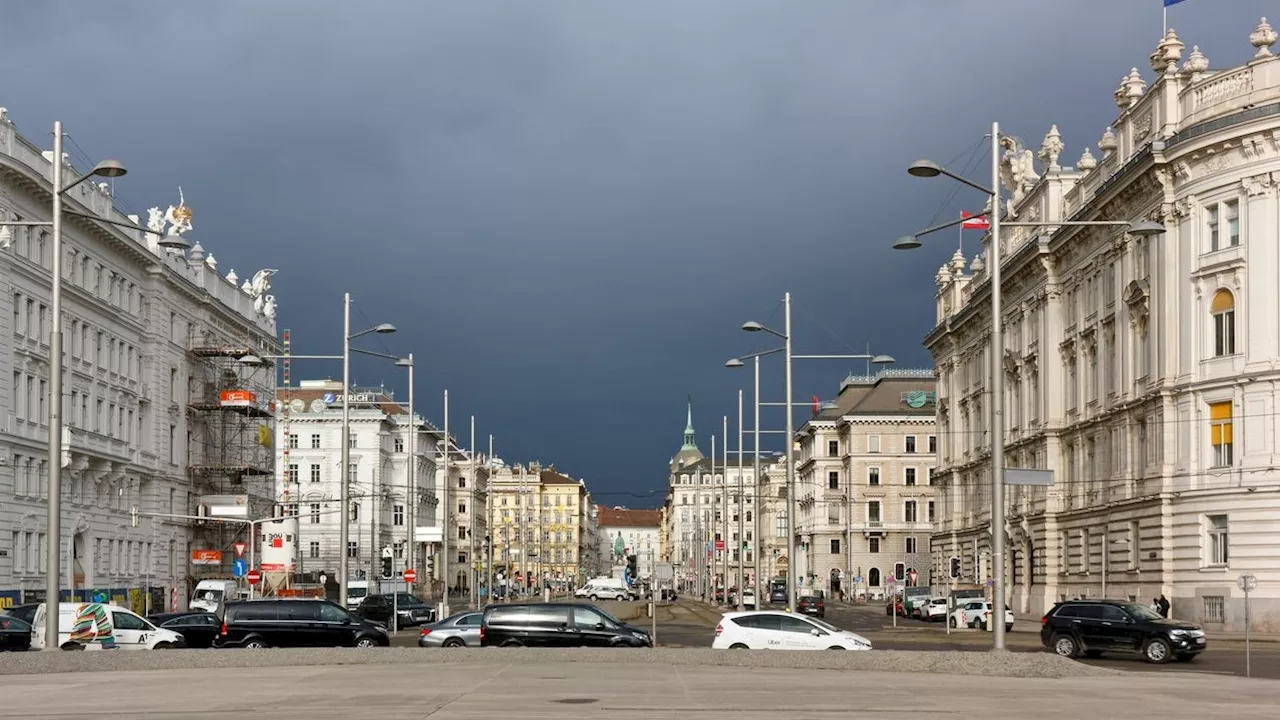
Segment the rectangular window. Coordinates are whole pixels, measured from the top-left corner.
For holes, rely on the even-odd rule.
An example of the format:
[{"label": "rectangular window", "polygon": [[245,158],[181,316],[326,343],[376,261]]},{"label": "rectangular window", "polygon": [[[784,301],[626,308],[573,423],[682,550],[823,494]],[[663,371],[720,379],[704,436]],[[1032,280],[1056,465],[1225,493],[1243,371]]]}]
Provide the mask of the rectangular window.
[{"label": "rectangular window", "polygon": [[829,440],[827,443],[827,453],[828,457],[839,457],[839,442],[836,440]]},{"label": "rectangular window", "polygon": [[288,449],[298,449],[299,445],[299,438],[297,434],[292,433],[288,435]]},{"label": "rectangular window", "polygon": [[348,445],[349,449],[357,449],[357,437],[354,435],[349,435],[348,440]]},{"label": "rectangular window", "polygon": [[1207,565],[1211,566],[1224,567],[1229,564],[1229,521],[1227,515],[1206,515]]},{"label": "rectangular window", "polygon": [[838,539],[830,539],[830,554],[839,554],[841,551],[841,541]]},{"label": "rectangular window", "polygon": [[310,482],[317,483],[321,481],[321,465],[314,463],[310,465]]},{"label": "rectangular window", "polygon": [[1239,206],[1237,201],[1234,200],[1224,203],[1223,208],[1224,219],[1226,224],[1225,233],[1225,239],[1228,247],[1234,247],[1240,245],[1239,220]]},{"label": "rectangular window", "polygon": [[905,441],[905,453],[913,454],[917,452],[917,440],[916,436],[906,436]]},{"label": "rectangular window", "polygon": [[358,466],[355,462],[348,465],[348,482],[356,482],[358,475],[357,470]]},{"label": "rectangular window", "polygon": [[907,486],[915,486],[917,482],[917,469],[913,467],[904,468],[904,484]]},{"label": "rectangular window", "polygon": [[1212,205],[1207,208],[1206,219],[1206,226],[1209,242],[1209,247],[1210,251],[1215,251],[1221,249],[1221,242],[1219,216],[1219,209],[1217,205]]},{"label": "rectangular window", "polygon": [[880,453],[880,436],[876,435],[872,435],[867,437],[867,453]]},{"label": "rectangular window", "polygon": [[870,537],[868,540],[868,553],[877,554],[880,552],[880,537]]},{"label": "rectangular window", "polygon": [[931,454],[937,454],[937,436],[931,434],[928,438],[928,452]]},{"label": "rectangular window", "polygon": [[358,541],[349,541],[348,543],[347,554],[348,558],[357,558],[359,554],[359,548]]},{"label": "rectangular window", "polygon": [[1232,405],[1230,401],[1209,404],[1210,428],[1213,467],[1218,468],[1230,467],[1233,462],[1233,426]]},{"label": "rectangular window", "polygon": [[880,467],[872,467],[868,469],[868,486],[880,486]]},{"label": "rectangular window", "polygon": [[910,523],[914,523],[918,521],[918,505],[917,501],[908,501],[904,503],[904,521]]},{"label": "rectangular window", "polygon": [[1205,623],[1225,623],[1225,598],[1222,596],[1203,596],[1203,618]]},{"label": "rectangular window", "polygon": [[310,440],[310,445],[312,449],[320,449],[321,445],[321,438],[320,434],[312,434]]},{"label": "rectangular window", "polygon": [[405,443],[403,438],[396,437],[398,438],[394,438],[394,452],[400,453],[405,451]]},{"label": "rectangular window", "polygon": [[393,505],[393,524],[396,526],[403,526],[405,519],[405,506],[401,505]]},{"label": "rectangular window", "polygon": [[936,522],[935,505],[935,501],[927,501],[927,521],[931,523]]},{"label": "rectangular window", "polygon": [[881,511],[881,503],[878,501],[869,501],[867,507],[867,519],[869,524],[874,524],[878,525],[882,522]]},{"label": "rectangular window", "polygon": [[775,518],[775,537],[779,538],[783,538],[787,537],[787,521],[786,516],[782,514],[778,514]]},{"label": "rectangular window", "polygon": [[321,504],[312,504],[310,507],[310,519],[312,524],[319,524],[321,521]]},{"label": "rectangular window", "polygon": [[934,475],[936,468],[930,467],[926,469],[926,475],[927,485],[932,486],[934,483]]},{"label": "rectangular window", "polygon": [[309,558],[316,559],[320,557],[320,542],[316,541],[311,541],[309,545]]},{"label": "rectangular window", "polygon": [[287,482],[294,484],[299,483],[299,465],[295,463],[288,464],[287,477]]},{"label": "rectangular window", "polygon": [[828,489],[839,490],[839,471],[828,471]]},{"label": "rectangular window", "polygon": [[906,537],[904,544],[904,552],[909,555],[913,555],[917,553],[917,538],[913,537]]}]

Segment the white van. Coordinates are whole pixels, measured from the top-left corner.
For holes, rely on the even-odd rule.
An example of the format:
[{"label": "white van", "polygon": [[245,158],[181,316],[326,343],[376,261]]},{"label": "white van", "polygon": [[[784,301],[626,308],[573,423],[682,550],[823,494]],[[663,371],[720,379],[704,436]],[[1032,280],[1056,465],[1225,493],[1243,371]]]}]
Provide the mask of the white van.
[{"label": "white van", "polygon": [[348,610],[355,610],[369,593],[370,583],[366,580],[352,580],[348,582],[347,595],[345,602]]},{"label": "white van", "polygon": [[212,580],[202,580],[198,582],[189,604],[189,609],[193,611],[202,611],[220,614],[226,602],[239,599],[239,585],[237,581],[224,579],[214,579]]},{"label": "white van", "polygon": [[624,581],[618,578],[598,577],[588,581],[586,585],[575,591],[575,597],[588,598],[594,602],[601,599],[624,600],[630,599],[632,594],[626,586]]},{"label": "white van", "polygon": [[[105,603],[79,602],[64,602],[59,604],[58,630],[60,647],[65,650],[87,650],[120,649],[129,650],[174,648],[184,643],[182,635],[166,629],[159,628],[127,608]],[[45,620],[46,604],[42,603],[36,608],[31,649],[42,650],[45,645]]]}]

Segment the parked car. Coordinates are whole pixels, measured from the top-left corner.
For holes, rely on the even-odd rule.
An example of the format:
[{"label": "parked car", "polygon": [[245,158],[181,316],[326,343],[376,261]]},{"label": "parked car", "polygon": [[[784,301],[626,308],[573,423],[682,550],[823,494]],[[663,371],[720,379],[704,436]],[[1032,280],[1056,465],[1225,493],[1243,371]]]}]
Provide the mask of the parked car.
[{"label": "parked car", "polygon": [[489,606],[485,609],[481,623],[480,638],[482,646],[519,647],[523,646],[564,647],[590,646],[601,647],[652,647],[653,641],[648,631],[629,625],[594,605],[567,603],[520,603]]},{"label": "parked car", "polygon": [[351,646],[364,648],[389,645],[389,638],[386,631],[381,625],[352,614],[336,603],[321,600],[299,599],[240,601],[227,603],[218,637],[214,643],[214,647],[238,647],[256,649],[271,647],[316,647]]},{"label": "parked car", "polygon": [[467,646],[472,647],[481,647],[480,632],[483,612],[468,611],[452,615],[440,621],[421,626],[418,645],[425,648],[434,647],[450,648]]},{"label": "parked car", "polygon": [[726,612],[717,625],[712,645],[714,649],[853,650],[871,650],[871,643],[864,637],[836,627],[818,619],[777,611]]},{"label": "parked car", "polygon": [[30,649],[32,637],[32,628],[31,624],[15,616],[0,613],[0,651],[25,651]]},{"label": "parked car", "polygon": [[182,636],[186,648],[210,648],[220,632],[221,626],[221,620],[217,615],[207,612],[189,612],[187,613],[171,613],[151,618],[152,622],[156,623],[158,627],[178,633]]},{"label": "parked car", "polygon": [[742,604],[744,608],[756,609],[756,603],[755,592],[753,588],[747,587],[742,594]]},{"label": "parked car", "polygon": [[609,599],[621,601],[630,599],[633,595],[622,579],[606,577],[598,577],[590,580],[582,587],[575,591],[574,596],[580,598],[589,598],[593,603],[603,599]]},{"label": "parked car", "polygon": [[769,602],[773,604],[787,604],[789,600],[788,593],[785,584],[775,583],[771,585],[769,592]]},{"label": "parked car", "polygon": [[927,604],[923,605],[921,609],[921,619],[932,622],[939,622],[947,618],[949,606],[949,602],[946,598],[940,597],[930,598]]},{"label": "parked car", "polygon": [[406,593],[366,595],[353,612],[357,616],[380,624],[386,627],[391,627],[393,613],[397,615],[396,628],[415,627],[435,621],[436,610],[414,595]]},{"label": "parked car", "polygon": [[1041,639],[1044,646],[1065,657],[1075,657],[1082,654],[1089,657],[1098,657],[1105,653],[1139,654],[1149,662],[1163,663],[1173,660],[1188,662],[1207,648],[1207,638],[1203,629],[1192,623],[1165,618],[1144,605],[1132,602],[1103,600],[1077,600],[1058,603],[1041,619]]},{"label": "parked car", "polygon": [[[987,617],[992,608],[992,604],[985,600],[968,600],[962,604],[958,604],[951,614],[949,621],[952,628],[967,627],[978,629],[985,629],[987,624]],[[1005,626],[1007,631],[1011,631],[1015,621],[1015,617],[1011,609],[1005,608]]]},{"label": "parked car", "polygon": [[806,589],[801,591],[796,607],[798,613],[819,617],[825,617],[825,600],[823,590]]}]

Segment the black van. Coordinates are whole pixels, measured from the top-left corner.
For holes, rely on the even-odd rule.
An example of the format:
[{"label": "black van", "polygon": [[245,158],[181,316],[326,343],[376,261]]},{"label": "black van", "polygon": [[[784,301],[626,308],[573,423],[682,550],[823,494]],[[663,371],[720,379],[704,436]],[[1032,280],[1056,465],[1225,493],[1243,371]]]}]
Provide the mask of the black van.
[{"label": "black van", "polygon": [[329,601],[304,599],[280,599],[274,600],[235,601],[226,603],[223,620],[218,636],[214,641],[214,647],[238,647],[255,649],[270,647],[365,647],[388,646],[389,640],[386,630],[374,623],[353,615],[337,604]]},{"label": "black van", "polygon": [[480,630],[480,646],[519,647],[525,646],[550,647],[652,647],[653,642],[649,632],[624,623],[598,607],[588,604],[566,603],[529,603],[517,604],[491,605],[485,609]]}]

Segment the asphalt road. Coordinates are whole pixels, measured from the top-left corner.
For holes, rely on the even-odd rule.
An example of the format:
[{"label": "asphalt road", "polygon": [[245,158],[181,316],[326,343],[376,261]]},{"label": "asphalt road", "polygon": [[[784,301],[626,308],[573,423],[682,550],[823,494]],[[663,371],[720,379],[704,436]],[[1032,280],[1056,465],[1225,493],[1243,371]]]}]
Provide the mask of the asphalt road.
[{"label": "asphalt road", "polygon": [[[833,605],[827,605],[825,621],[841,628],[851,630],[867,637],[876,649],[986,652],[990,647],[990,633],[973,630],[953,630],[949,636],[944,625],[899,618],[897,628],[893,628],[893,619],[886,615],[882,605]],[[1079,660],[1085,664],[1128,671],[1246,676],[1246,656],[1243,643],[1236,641],[1214,642],[1211,637],[1208,649],[1191,662],[1154,665],[1137,658],[1121,655]],[[660,615],[658,630],[658,644],[682,647],[708,647],[713,637],[717,611],[683,603],[674,608],[670,621]],[[1280,644],[1269,642],[1253,643],[1249,660],[1250,677],[1280,679]],[[1046,652],[1040,642],[1038,627],[1022,627],[1015,625],[1015,631],[1006,635],[1006,645],[1012,652]]]}]

